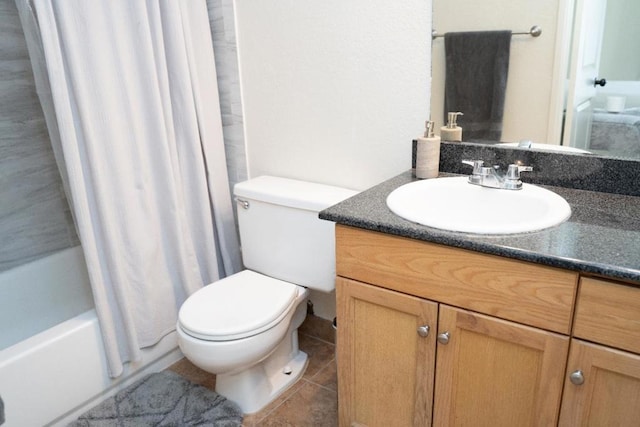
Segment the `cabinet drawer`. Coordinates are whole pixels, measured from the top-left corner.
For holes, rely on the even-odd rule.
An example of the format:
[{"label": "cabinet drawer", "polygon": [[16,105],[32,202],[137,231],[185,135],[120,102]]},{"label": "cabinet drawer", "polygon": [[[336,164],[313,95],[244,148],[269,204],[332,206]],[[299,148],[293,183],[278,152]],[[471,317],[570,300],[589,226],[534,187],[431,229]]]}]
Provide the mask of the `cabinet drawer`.
[{"label": "cabinet drawer", "polygon": [[565,334],[569,334],[571,327],[571,317],[577,285],[577,273],[450,247],[346,226],[337,225],[336,232],[337,275],[342,276],[478,312]]},{"label": "cabinet drawer", "polygon": [[574,330],[574,336],[590,341],[599,343],[638,353],[640,353],[640,288],[593,278],[581,278],[580,283],[580,289],[577,301]]}]

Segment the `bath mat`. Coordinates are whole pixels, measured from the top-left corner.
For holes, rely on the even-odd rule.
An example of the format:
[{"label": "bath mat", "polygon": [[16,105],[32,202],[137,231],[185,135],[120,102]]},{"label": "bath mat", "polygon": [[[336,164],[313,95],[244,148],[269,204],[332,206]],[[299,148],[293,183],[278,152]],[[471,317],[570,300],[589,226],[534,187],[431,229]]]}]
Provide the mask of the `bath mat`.
[{"label": "bath mat", "polygon": [[148,375],[85,413],[69,425],[73,427],[148,426],[199,426],[236,427],[242,425],[242,413],[235,403],[202,386],[193,383],[170,370]]}]

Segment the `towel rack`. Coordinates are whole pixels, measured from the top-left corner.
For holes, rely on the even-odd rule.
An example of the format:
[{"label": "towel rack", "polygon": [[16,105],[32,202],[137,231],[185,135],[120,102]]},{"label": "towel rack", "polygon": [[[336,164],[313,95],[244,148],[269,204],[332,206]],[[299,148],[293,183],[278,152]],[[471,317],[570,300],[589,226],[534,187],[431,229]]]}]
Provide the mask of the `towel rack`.
[{"label": "towel rack", "polygon": [[[533,37],[538,37],[542,34],[542,30],[540,26],[536,25],[533,25],[530,30],[525,32],[512,32],[512,35],[529,35]],[[438,34],[436,30],[432,30],[432,39],[438,38],[440,37],[444,37],[444,34]]]}]

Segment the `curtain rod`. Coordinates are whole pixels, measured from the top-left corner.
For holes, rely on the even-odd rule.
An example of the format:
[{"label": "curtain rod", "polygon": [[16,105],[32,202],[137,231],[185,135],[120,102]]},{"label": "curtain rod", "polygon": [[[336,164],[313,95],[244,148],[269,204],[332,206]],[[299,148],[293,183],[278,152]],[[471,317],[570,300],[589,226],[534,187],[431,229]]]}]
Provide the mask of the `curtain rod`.
[{"label": "curtain rod", "polygon": [[[537,25],[533,25],[530,30],[525,32],[513,32],[512,35],[529,35],[533,37],[539,37],[542,32],[542,28]],[[438,34],[436,30],[432,30],[432,39],[443,37],[444,37],[444,34]]]}]

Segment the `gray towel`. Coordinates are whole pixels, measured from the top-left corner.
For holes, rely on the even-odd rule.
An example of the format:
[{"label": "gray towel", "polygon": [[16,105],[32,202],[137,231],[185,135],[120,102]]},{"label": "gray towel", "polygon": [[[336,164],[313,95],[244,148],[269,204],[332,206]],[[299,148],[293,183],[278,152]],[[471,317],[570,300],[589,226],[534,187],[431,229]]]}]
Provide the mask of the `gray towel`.
[{"label": "gray towel", "polygon": [[459,124],[463,129],[463,141],[490,140],[499,142],[501,138],[503,114],[509,62],[511,38],[511,31],[484,31],[478,32],[445,33],[446,66],[445,93],[445,122],[447,112],[454,111],[464,112],[464,116],[459,117]]}]

